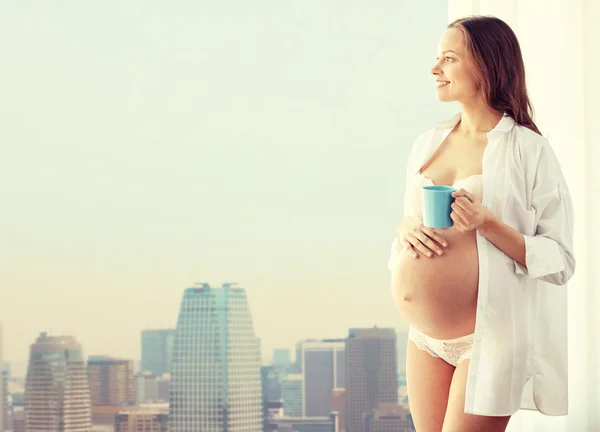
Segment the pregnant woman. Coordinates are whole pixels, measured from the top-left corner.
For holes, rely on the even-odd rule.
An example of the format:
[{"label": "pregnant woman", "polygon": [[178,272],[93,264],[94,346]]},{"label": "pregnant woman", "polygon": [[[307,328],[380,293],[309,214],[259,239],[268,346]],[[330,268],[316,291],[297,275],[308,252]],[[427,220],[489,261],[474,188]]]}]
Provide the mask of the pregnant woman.
[{"label": "pregnant woman", "polygon": [[[460,103],[461,112],[418,138],[409,157],[404,202],[404,216],[398,226],[388,264],[391,275],[393,300],[410,325],[406,365],[408,397],[417,432],[484,432],[504,431],[512,415],[520,408],[537,410],[550,415],[565,415],[567,408],[566,357],[566,283],[574,272],[572,202],[556,156],[533,122],[519,43],[511,28],[499,18],[477,16],[457,20],[449,25],[440,41],[437,61],[431,71],[436,80],[438,101]],[[450,185],[457,189],[451,215],[453,227],[445,229],[431,229],[422,225],[421,190],[425,185]]]}]

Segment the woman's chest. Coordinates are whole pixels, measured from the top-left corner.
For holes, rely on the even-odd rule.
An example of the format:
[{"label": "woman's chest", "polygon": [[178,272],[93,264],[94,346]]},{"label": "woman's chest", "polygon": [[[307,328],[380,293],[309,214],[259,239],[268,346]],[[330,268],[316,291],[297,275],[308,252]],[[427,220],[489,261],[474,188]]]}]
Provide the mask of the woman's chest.
[{"label": "woman's chest", "polygon": [[437,148],[430,150],[429,154],[419,164],[419,172],[423,174],[435,184],[453,185],[457,181],[475,175],[482,174],[484,153],[488,143],[486,138],[478,137],[474,138],[470,138],[460,135],[456,135],[450,134]]}]

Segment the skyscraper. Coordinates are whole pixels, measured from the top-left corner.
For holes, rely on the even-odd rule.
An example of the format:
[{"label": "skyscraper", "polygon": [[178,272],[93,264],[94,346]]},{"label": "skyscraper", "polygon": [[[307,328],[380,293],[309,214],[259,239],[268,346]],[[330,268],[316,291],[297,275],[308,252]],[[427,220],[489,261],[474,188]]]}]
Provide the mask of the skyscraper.
[{"label": "skyscraper", "polygon": [[87,369],[92,409],[92,422],[93,426],[105,425],[114,425],[116,416],[124,405],[131,405],[135,402],[134,387],[134,372],[133,360],[124,359],[106,356],[89,356],[87,364]]},{"label": "skyscraper", "polygon": [[171,373],[171,360],[173,348],[173,344],[175,329],[158,329],[156,330],[143,330],[141,333],[141,371],[149,371],[156,376],[161,376],[166,373]]},{"label": "skyscraper", "polygon": [[35,343],[31,345],[30,356],[25,385],[25,427],[28,432],[91,432],[91,404],[85,363],[81,346],[73,336],[50,336],[45,332],[40,334]]},{"label": "skyscraper", "polygon": [[296,343],[296,350],[295,365],[296,369],[295,372],[298,373],[302,373],[302,366],[303,362],[302,355],[302,344],[306,342],[318,342],[318,339],[310,338],[312,339],[307,339],[301,340]]},{"label": "skyscraper", "polygon": [[262,432],[263,425],[259,342],[255,335],[245,290],[228,282],[219,288],[213,288],[204,282],[198,286],[186,289],[182,300],[176,329],[172,362],[172,378],[170,398],[170,418],[171,432],[220,432],[224,430],[231,432]]},{"label": "skyscraper", "polygon": [[87,363],[88,379],[92,406],[125,405],[129,405],[135,403],[133,361],[129,360],[105,356],[90,356]]},{"label": "skyscraper", "polygon": [[397,378],[397,358],[395,329],[374,327],[361,329],[350,329],[346,347],[346,369],[347,373],[346,392],[346,428],[348,432],[364,432],[363,415],[371,413],[383,403],[388,404],[397,404],[398,397]]},{"label": "skyscraper", "polygon": [[333,388],[346,388],[345,375],[346,361],[345,357],[346,339],[336,339],[334,340],[324,340],[312,342],[302,342],[301,347],[302,369],[304,377],[303,384],[303,416],[310,417],[322,417],[327,416],[331,413],[332,393]]}]

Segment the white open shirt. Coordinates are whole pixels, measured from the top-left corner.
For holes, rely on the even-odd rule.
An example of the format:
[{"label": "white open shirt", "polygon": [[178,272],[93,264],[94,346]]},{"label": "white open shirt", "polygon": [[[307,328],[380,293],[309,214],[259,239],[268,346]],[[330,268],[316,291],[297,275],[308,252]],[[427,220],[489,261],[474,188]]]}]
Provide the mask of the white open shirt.
[{"label": "white open shirt", "polygon": [[[519,408],[536,410],[548,415],[566,415],[568,408],[567,370],[567,282],[574,273],[575,261],[573,254],[573,210],[571,198],[558,161],[547,140],[529,129],[517,124],[506,112],[495,128],[487,134],[488,144],[484,152],[482,165],[483,183],[483,204],[502,221],[523,234],[525,239],[527,268],[523,267],[488,241],[481,233],[476,232],[479,261],[479,282],[474,342],[466,386],[465,413],[493,416],[513,415]],[[460,113],[417,138],[407,162],[407,190],[417,171],[429,159],[460,120]],[[388,267],[391,271],[398,261],[397,237],[392,244]],[[404,216],[416,216],[415,212],[405,191]],[[531,378],[525,383],[526,377],[531,374]]]}]

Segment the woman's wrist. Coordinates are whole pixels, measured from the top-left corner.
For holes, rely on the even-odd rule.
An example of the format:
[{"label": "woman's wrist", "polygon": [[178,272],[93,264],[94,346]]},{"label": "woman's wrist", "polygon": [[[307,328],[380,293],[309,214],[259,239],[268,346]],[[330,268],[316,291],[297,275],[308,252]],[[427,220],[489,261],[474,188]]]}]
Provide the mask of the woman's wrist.
[{"label": "woman's wrist", "polygon": [[496,216],[492,212],[488,211],[483,223],[478,230],[485,238],[503,252],[522,266],[526,268],[526,247],[524,235],[503,222]]},{"label": "woman's wrist", "polygon": [[403,250],[405,246],[401,240],[403,238],[405,234],[404,229],[404,225],[413,218],[410,216],[404,216],[400,221],[398,227],[396,241],[397,245],[396,249],[398,253],[399,253]]},{"label": "woman's wrist", "polygon": [[488,210],[485,217],[483,224],[477,229],[481,234],[485,236],[491,232],[493,232],[497,230],[500,221],[492,212]]}]

